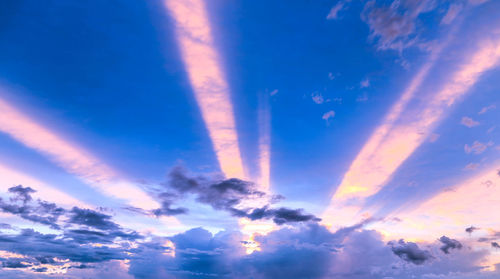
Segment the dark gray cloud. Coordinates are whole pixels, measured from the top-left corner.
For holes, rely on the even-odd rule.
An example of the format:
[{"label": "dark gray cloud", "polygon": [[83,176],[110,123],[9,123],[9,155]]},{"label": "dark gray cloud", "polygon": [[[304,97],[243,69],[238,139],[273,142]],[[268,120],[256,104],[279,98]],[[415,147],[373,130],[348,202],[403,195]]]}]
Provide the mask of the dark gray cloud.
[{"label": "dark gray cloud", "polygon": [[[303,209],[291,209],[283,207],[275,208],[270,208],[270,205],[284,198],[280,195],[274,196],[267,195],[263,192],[259,191],[254,183],[234,178],[218,180],[209,179],[201,176],[197,177],[188,177],[185,170],[180,167],[175,167],[169,174],[169,179],[167,183],[162,184],[163,188],[157,189],[156,196],[161,203],[162,207],[151,211],[155,216],[184,214],[189,211],[184,208],[173,208],[173,204],[188,194],[194,195],[198,202],[209,205],[216,210],[222,210],[227,212],[236,217],[244,217],[252,220],[269,219],[279,225],[287,223],[307,222],[311,221],[316,222],[321,220],[314,215],[305,213]],[[266,200],[268,204],[260,208],[243,207],[242,205],[245,201],[258,200]]]},{"label": "dark gray cloud", "polygon": [[458,241],[454,239],[452,239],[446,236],[443,236],[439,238],[439,241],[444,244],[444,245],[439,248],[446,254],[447,254],[451,253],[448,251],[451,249],[460,249],[462,248],[462,244]]},{"label": "dark gray cloud", "polygon": [[67,222],[71,224],[82,225],[92,228],[103,230],[115,230],[119,228],[117,224],[111,221],[111,216],[93,210],[87,209],[82,209],[77,207],[73,207],[69,214],[70,218]]},{"label": "dark gray cloud", "polygon": [[402,239],[397,242],[389,242],[390,247],[391,246],[393,253],[402,259],[413,264],[420,265],[427,261],[431,259],[432,257],[429,251],[420,249],[416,243],[410,242],[406,242]]},{"label": "dark gray cloud", "polygon": [[29,187],[24,187],[19,185],[14,187],[9,188],[8,191],[14,195],[10,198],[10,202],[7,202],[0,198],[0,211],[18,216],[26,220],[50,226],[51,228],[60,229],[59,225],[57,223],[59,217],[65,213],[64,209],[57,206],[54,203],[38,200],[33,204],[31,194],[36,192],[35,190]]},{"label": "dark gray cloud", "polygon": [[465,229],[466,232],[470,234],[477,230],[479,230],[479,228],[472,226],[468,227]]},{"label": "dark gray cloud", "polygon": [[500,245],[496,242],[492,242],[491,245],[493,248],[498,248],[496,249],[500,248]]}]

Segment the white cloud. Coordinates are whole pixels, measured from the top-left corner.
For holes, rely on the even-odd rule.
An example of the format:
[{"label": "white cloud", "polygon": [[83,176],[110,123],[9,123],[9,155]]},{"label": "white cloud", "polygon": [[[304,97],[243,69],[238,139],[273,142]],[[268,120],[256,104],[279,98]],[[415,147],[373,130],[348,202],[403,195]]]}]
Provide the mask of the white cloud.
[{"label": "white cloud", "polygon": [[360,84],[360,88],[365,88],[370,86],[370,81],[369,79],[365,79],[361,81]]},{"label": "white cloud", "polygon": [[274,96],[274,95],[278,94],[279,91],[276,89],[270,92],[270,96]]},{"label": "white cloud", "polygon": [[479,124],[479,122],[473,120],[472,118],[468,117],[462,117],[461,122],[461,124],[465,126],[470,128],[476,126],[480,125]]},{"label": "white cloud", "polygon": [[327,121],[331,118],[333,118],[335,116],[335,112],[332,110],[329,111],[323,114],[322,119],[323,119]]},{"label": "white cloud", "polygon": [[496,106],[497,105],[493,104],[482,108],[478,113],[479,114],[483,114],[487,112],[496,108]]},{"label": "white cloud", "polygon": [[326,19],[330,20],[334,19],[338,19],[338,14],[344,7],[344,3],[343,1],[339,1],[336,5],[332,7],[329,13],[326,18]]},{"label": "white cloud", "polygon": [[322,95],[320,94],[322,93],[320,93],[315,92],[311,94],[312,98],[313,101],[317,104],[322,104],[324,101],[324,99]]}]

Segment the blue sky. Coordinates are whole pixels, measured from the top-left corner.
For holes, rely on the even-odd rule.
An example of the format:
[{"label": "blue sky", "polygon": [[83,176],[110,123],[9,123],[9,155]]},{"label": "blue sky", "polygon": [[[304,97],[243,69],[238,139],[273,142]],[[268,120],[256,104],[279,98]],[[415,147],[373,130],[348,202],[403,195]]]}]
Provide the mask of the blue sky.
[{"label": "blue sky", "polygon": [[[500,2],[492,0],[298,1],[222,1],[200,0],[131,1],[6,1],[0,4],[0,214],[0,278],[110,278],[226,278],[494,278],[498,276],[500,228],[496,214],[499,207],[500,167],[500,83]],[[73,247],[78,257],[61,247]]]}]

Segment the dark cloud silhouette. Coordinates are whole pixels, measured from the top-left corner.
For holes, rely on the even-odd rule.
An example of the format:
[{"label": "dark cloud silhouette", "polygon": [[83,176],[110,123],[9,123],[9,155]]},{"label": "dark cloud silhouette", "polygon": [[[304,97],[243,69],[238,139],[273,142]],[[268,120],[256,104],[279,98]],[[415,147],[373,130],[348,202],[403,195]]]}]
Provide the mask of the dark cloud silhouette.
[{"label": "dark cloud silhouette", "polygon": [[[169,174],[169,178],[168,182],[163,184],[163,188],[156,192],[156,196],[161,202],[162,207],[151,211],[155,216],[184,214],[189,211],[184,208],[172,208],[173,204],[187,194],[191,194],[195,196],[197,201],[201,203],[210,205],[213,209],[229,212],[232,216],[248,218],[252,220],[269,219],[279,225],[287,223],[307,222],[311,221],[316,222],[322,220],[311,214],[304,213],[303,209],[291,209],[283,207],[277,208],[270,208],[270,204],[276,203],[284,197],[279,195],[271,196],[257,190],[254,183],[234,178],[219,180],[214,180],[203,177],[188,177],[185,170],[180,167],[175,167]],[[247,207],[243,207],[243,202],[261,199],[269,204],[257,208]]]},{"label": "dark cloud silhouette", "polygon": [[452,249],[460,249],[462,248],[462,244],[458,241],[445,236],[441,236],[443,237],[440,237],[439,241],[444,244],[444,245],[439,248],[446,254],[449,254],[449,250]]},{"label": "dark cloud silhouette", "polygon": [[117,224],[111,221],[111,216],[93,210],[87,209],[82,209],[77,207],[73,207],[71,211],[69,212],[70,218],[67,223],[87,226],[93,228],[101,230],[115,230],[119,228]]},{"label": "dark cloud silhouette", "polygon": [[493,248],[498,248],[496,249],[500,248],[500,245],[496,242],[492,242],[491,245]]},{"label": "dark cloud silhouette", "polygon": [[473,226],[469,226],[471,227],[466,228],[465,231],[470,234],[477,230],[478,230],[480,229]]},{"label": "dark cloud silhouette", "polygon": [[23,201],[21,202],[26,203],[32,200],[31,194],[36,192],[35,190],[29,187],[23,187],[22,185],[18,185],[10,188],[7,190],[11,193],[13,193],[16,195],[10,199],[14,201],[18,200]]},{"label": "dark cloud silhouette", "polygon": [[397,242],[398,243],[392,242],[387,243],[392,247],[393,253],[402,259],[413,264],[420,265],[432,258],[430,252],[420,249],[416,243],[410,242],[406,242],[402,239]]},{"label": "dark cloud silhouette", "polygon": [[10,198],[10,202],[7,202],[0,198],[0,211],[18,216],[26,220],[50,226],[55,229],[61,229],[57,223],[59,217],[65,213],[64,209],[57,206],[54,203],[38,200],[33,204],[30,202],[33,200],[30,194],[36,192],[35,190],[29,187],[25,187],[18,185],[19,186],[12,187],[8,189],[9,192],[14,194],[14,196]]}]

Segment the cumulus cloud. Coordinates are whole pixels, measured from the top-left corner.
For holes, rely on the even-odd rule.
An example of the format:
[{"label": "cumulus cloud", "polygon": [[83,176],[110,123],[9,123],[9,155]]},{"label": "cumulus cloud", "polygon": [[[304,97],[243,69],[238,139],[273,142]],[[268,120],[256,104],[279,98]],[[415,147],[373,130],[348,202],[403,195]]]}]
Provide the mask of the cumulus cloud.
[{"label": "cumulus cloud", "polygon": [[439,248],[446,254],[448,254],[450,253],[450,249],[460,249],[462,248],[462,244],[458,241],[454,239],[452,239],[446,236],[442,236],[439,240],[440,242],[444,244],[444,245]]},{"label": "cumulus cloud", "polygon": [[389,244],[392,248],[393,253],[402,259],[413,264],[420,265],[427,261],[431,259],[432,257],[429,251],[420,249],[416,243],[410,242],[405,242],[402,238],[397,242],[389,242]]},{"label": "cumulus cloud", "polygon": [[[316,221],[320,221],[320,219],[311,214],[307,214],[301,209],[291,209],[283,207],[277,208],[271,208],[271,204],[282,198],[282,196],[270,195],[263,192],[259,191],[254,183],[234,178],[218,180],[210,179],[206,177],[189,177],[184,169],[180,167],[176,167],[169,174],[169,178],[168,182],[162,184],[162,188],[156,190],[156,196],[160,200],[162,207],[152,211],[156,215],[172,215],[186,213],[188,209],[180,208],[172,208],[173,204],[188,194],[195,196],[198,202],[209,205],[216,210],[222,210],[227,212],[236,217],[243,217],[252,220],[270,219],[279,225],[287,223]],[[263,206],[257,207],[250,205],[252,202],[259,203],[266,202]]]},{"label": "cumulus cloud", "polygon": [[461,124],[467,127],[471,128],[479,125],[480,123],[476,121],[475,122],[472,118],[468,117],[462,117],[461,122]]}]

